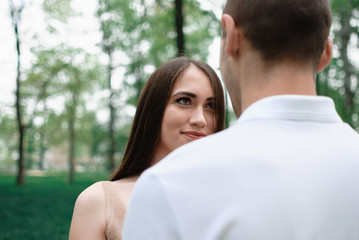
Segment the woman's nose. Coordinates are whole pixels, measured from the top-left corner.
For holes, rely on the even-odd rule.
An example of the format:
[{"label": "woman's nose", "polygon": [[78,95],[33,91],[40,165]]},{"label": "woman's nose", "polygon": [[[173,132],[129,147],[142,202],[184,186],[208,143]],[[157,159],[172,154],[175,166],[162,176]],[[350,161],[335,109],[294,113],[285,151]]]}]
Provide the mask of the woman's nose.
[{"label": "woman's nose", "polygon": [[190,120],[190,125],[195,125],[202,128],[206,126],[207,124],[206,117],[205,119],[204,111],[202,107],[197,107],[192,113]]}]

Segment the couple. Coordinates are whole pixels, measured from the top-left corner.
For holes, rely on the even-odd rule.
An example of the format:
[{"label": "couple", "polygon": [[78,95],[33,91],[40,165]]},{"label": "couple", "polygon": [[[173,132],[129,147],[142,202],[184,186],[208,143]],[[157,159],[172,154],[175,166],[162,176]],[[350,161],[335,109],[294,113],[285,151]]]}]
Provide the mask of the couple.
[{"label": "couple", "polygon": [[[133,191],[123,228],[123,240],[220,239],[287,239],[359,240],[359,135],[341,120],[335,109],[333,101],[329,98],[316,96],[314,76],[330,62],[332,53],[332,40],[328,38],[331,22],[330,6],[328,0],[227,0],[221,20],[222,30],[220,68],[236,114],[239,118],[236,124],[230,128],[186,145],[174,151],[141,175]],[[202,119],[204,125],[213,127],[209,134],[221,129],[220,100],[213,85],[211,90],[201,87],[205,93],[197,98],[183,99],[175,103],[188,104],[192,112],[188,118]],[[190,63],[190,67],[180,75],[171,88],[171,92],[162,115],[162,130],[166,121],[166,113],[173,103],[171,97],[176,94],[176,86],[183,82],[191,68],[199,70]],[[207,100],[215,98],[214,111],[206,119]],[[155,149],[160,149],[168,131],[161,131]],[[207,86],[214,82],[204,70],[193,79],[199,80],[203,74],[207,77]],[[101,200],[102,212],[101,217],[105,216],[105,205]],[[138,152],[146,146],[134,146]],[[92,235],[84,239],[102,239]],[[81,234],[73,239],[83,239]],[[98,209],[89,205],[87,209]]]}]

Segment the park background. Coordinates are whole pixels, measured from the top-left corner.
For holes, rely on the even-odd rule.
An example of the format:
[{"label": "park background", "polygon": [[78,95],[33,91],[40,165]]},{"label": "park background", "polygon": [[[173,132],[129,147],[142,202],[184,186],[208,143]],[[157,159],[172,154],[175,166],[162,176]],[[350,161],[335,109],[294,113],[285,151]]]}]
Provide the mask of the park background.
[{"label": "park background", "polygon": [[[126,143],[140,92],[150,74],[162,63],[181,54],[208,62],[219,74],[218,63],[220,35],[220,18],[224,0],[77,0],[9,0],[0,2],[0,203],[0,239],[67,239],[74,202],[81,191],[96,181],[107,180],[113,170],[119,165]],[[332,0],[333,18],[331,36],[334,40],[333,59],[330,65],[317,76],[317,94],[332,97],[343,120],[359,132],[359,95],[358,76],[359,54],[359,0]],[[235,120],[228,97],[226,125],[230,126]]]}]

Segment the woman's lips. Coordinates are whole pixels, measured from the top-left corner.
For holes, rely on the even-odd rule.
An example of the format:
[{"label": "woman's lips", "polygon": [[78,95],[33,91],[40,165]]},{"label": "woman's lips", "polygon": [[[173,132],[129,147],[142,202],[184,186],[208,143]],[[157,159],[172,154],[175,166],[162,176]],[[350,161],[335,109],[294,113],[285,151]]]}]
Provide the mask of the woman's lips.
[{"label": "woman's lips", "polygon": [[183,132],[183,134],[190,138],[194,140],[199,139],[206,136],[206,134],[202,132],[196,131],[187,131]]}]

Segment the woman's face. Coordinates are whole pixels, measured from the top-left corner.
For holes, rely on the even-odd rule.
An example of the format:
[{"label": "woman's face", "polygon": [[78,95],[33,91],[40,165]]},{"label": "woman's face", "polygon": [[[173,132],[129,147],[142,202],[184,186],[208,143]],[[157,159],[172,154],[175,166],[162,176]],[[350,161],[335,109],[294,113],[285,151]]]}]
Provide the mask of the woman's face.
[{"label": "woman's face", "polygon": [[181,77],[175,82],[168,102],[164,112],[161,129],[160,141],[155,155],[165,156],[175,149],[187,143],[213,133],[216,127],[216,113],[214,109],[215,105],[215,96],[208,76],[194,65],[190,65],[183,73]]}]

